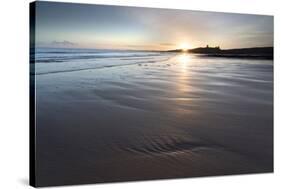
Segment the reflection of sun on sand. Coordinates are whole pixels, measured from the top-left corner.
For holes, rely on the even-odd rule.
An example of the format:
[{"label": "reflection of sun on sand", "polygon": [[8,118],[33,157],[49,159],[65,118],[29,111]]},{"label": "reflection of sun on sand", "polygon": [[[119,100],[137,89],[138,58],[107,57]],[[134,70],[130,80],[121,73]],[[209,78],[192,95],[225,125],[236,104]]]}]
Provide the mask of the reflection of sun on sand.
[{"label": "reflection of sun on sand", "polygon": [[177,104],[180,105],[178,108],[177,112],[181,114],[187,113],[191,113],[190,111],[184,110],[182,109],[182,105],[186,103],[187,103],[190,105],[192,105],[192,98],[190,98],[191,86],[189,78],[191,77],[190,74],[190,72],[188,68],[189,66],[192,62],[190,55],[187,53],[181,53],[174,58],[176,58],[175,61],[177,62],[177,66],[178,70],[176,86],[177,90],[177,96],[178,96],[177,100]]},{"label": "reflection of sun on sand", "polygon": [[178,83],[180,87],[179,86],[180,91],[187,91],[188,86],[186,82],[187,82],[187,78],[189,74],[188,71],[188,64],[190,61],[190,57],[187,53],[183,53],[177,56],[177,61],[179,65],[179,81]]},{"label": "reflection of sun on sand", "polygon": [[183,54],[178,55],[177,60],[178,58],[178,62],[186,67],[186,65],[189,61],[190,60],[190,56],[186,53],[181,53]]},{"label": "reflection of sun on sand", "polygon": [[176,61],[179,65],[180,63],[180,68],[181,68],[180,72],[184,74],[188,73],[187,72],[189,62],[190,64],[191,59],[190,55],[187,53],[183,53],[179,54],[176,58]]}]

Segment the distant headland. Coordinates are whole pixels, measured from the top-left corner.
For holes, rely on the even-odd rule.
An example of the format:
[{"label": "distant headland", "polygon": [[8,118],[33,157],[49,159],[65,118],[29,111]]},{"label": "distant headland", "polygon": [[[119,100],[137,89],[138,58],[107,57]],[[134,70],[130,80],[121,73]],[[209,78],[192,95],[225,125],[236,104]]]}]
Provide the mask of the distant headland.
[{"label": "distant headland", "polygon": [[[227,49],[222,49],[218,46],[214,47],[210,47],[209,45],[206,45],[206,47],[200,47],[192,49],[187,50],[188,53],[200,54],[203,56],[220,57],[239,58],[247,58],[266,59],[273,59],[273,47],[259,47],[247,48]],[[186,50],[180,49],[176,49],[172,50],[168,50],[167,52],[183,52]]]}]

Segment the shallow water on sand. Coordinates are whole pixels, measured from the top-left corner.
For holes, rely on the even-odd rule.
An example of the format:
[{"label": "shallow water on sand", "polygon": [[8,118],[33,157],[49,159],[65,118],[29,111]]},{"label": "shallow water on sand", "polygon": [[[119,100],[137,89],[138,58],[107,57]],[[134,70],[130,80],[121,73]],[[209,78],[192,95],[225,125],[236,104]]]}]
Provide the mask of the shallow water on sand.
[{"label": "shallow water on sand", "polygon": [[177,54],[169,53],[154,53],[148,54],[144,52],[125,55],[120,52],[110,57],[68,59],[57,63],[49,61],[36,63],[36,118],[37,170],[38,180],[42,183],[53,185],[132,180],[235,174],[265,172],[273,172],[273,62],[268,60],[258,60],[236,59],[203,57],[182,53]]}]

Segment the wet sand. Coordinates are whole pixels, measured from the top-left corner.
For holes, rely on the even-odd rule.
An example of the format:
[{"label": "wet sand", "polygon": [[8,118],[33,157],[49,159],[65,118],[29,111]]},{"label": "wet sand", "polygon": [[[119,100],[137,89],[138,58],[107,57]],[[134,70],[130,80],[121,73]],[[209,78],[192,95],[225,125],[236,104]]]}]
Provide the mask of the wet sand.
[{"label": "wet sand", "polygon": [[86,183],[124,181],[151,179],[205,176],[267,172],[273,172],[273,60],[256,60],[202,57],[183,54],[177,54],[164,61],[149,62],[127,65],[36,75],[36,148],[38,184],[47,185],[74,184]]}]

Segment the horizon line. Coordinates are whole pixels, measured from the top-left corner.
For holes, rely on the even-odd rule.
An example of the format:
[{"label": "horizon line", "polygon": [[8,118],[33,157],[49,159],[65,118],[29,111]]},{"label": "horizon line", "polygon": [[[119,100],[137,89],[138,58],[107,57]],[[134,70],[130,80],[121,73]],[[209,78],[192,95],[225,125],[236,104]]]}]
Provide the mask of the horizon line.
[{"label": "horizon line", "polygon": [[[193,49],[202,48],[206,48],[206,46],[202,46],[191,48],[185,49],[181,48],[177,48],[166,50],[160,50],[154,49],[156,50],[140,49],[126,49],[108,48],[96,48],[78,47],[44,47],[38,47],[34,46],[30,48],[32,49],[41,48],[58,49],[81,49],[98,50],[110,50],[127,51],[151,51],[164,52],[176,50],[188,51]],[[248,47],[244,47],[238,48],[240,47],[229,48],[225,48],[227,49],[220,48],[221,50],[225,50],[242,49],[260,48],[274,48],[274,46],[252,46]],[[209,48],[214,48],[219,47],[221,46],[209,46]]]}]

